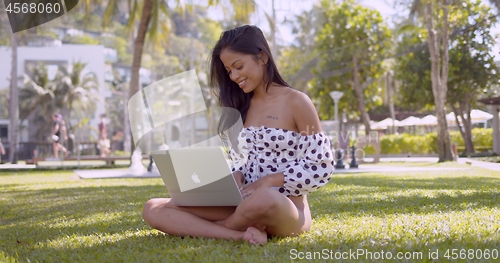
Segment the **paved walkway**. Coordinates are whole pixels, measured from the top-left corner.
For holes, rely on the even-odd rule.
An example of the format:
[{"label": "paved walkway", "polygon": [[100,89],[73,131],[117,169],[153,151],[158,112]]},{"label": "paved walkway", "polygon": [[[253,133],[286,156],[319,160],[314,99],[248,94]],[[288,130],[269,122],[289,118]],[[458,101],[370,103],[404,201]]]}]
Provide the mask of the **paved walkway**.
[{"label": "paved walkway", "polygon": [[391,166],[373,165],[369,165],[363,164],[356,168],[350,169],[347,165],[345,169],[335,169],[334,174],[355,173],[371,173],[375,172],[382,173],[404,172],[421,171],[443,171],[464,170],[468,170],[473,169],[468,167],[434,167],[418,166],[414,167],[402,166]]},{"label": "paved walkway", "polygon": [[[375,165],[367,163],[359,165],[359,168],[349,169],[346,163],[346,169],[335,169],[335,173],[343,174],[346,173],[357,173],[380,172],[386,173],[393,172],[423,171],[466,170],[471,168],[463,167],[439,167],[415,166],[415,162],[433,163],[437,163],[438,159],[437,157],[399,157],[395,158],[381,158],[381,162]],[[80,178],[86,179],[109,178],[150,178],[161,177],[158,173],[145,172],[145,173],[137,175],[127,169],[93,169],[89,170],[73,170]],[[473,167],[479,167],[500,172],[500,163],[494,163],[474,160],[467,158],[459,158],[458,163],[461,164],[467,164]],[[35,165],[28,165],[18,164],[14,165],[10,164],[0,165],[0,172],[4,171],[7,172],[13,169],[35,169]],[[403,165],[387,165],[392,162],[403,162],[408,164],[407,166]],[[368,157],[365,161],[371,161]]]},{"label": "paved walkway", "polygon": [[[381,158],[381,162],[378,164],[360,164],[358,168],[349,169],[348,165],[346,165],[346,169],[335,169],[334,173],[341,174],[378,172],[383,173],[422,171],[442,171],[465,170],[473,169],[470,167],[439,167],[415,166],[415,163],[419,162],[426,163],[437,163],[438,158],[430,157],[413,157],[401,158]],[[134,174],[127,169],[100,169],[98,170],[75,170],[75,173],[83,179],[112,178],[149,178],[160,177],[160,173],[153,173],[147,172],[143,174]],[[470,160],[466,158],[459,158],[458,163],[485,168],[493,170],[500,171],[500,164],[477,161]],[[408,163],[408,166],[402,165],[384,165],[384,163],[392,163],[390,162]]]},{"label": "paved walkway", "polygon": [[8,171],[6,170],[17,169],[33,169],[37,167],[34,165],[16,164],[0,164],[0,173],[3,169],[4,170]]},{"label": "paved walkway", "polygon": [[500,171],[500,163],[496,163],[488,162],[481,161],[467,158],[459,158],[458,163],[464,164],[468,164],[472,166],[479,167],[487,169],[496,171]]},{"label": "paved walkway", "polygon": [[132,172],[128,169],[95,169],[91,170],[73,170],[81,179],[92,179],[115,178],[156,178],[160,177],[160,173],[151,172],[147,172],[136,174]]}]

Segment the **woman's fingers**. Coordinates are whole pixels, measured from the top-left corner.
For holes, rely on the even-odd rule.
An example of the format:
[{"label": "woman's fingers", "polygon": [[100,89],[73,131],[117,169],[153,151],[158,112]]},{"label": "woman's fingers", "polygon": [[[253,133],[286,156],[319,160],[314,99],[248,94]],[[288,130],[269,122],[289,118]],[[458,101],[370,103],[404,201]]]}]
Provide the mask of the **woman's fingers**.
[{"label": "woman's fingers", "polygon": [[240,191],[243,197],[244,198],[245,198],[251,195],[256,189],[256,185],[252,183],[247,185],[246,185],[242,187]]}]

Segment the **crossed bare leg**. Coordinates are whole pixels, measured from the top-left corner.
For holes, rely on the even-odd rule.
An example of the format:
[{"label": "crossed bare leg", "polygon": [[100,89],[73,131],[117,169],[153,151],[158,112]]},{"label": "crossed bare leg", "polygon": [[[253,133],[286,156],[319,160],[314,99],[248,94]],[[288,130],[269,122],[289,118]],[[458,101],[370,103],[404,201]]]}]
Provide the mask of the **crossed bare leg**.
[{"label": "crossed bare leg", "polygon": [[[242,238],[242,239],[246,241],[250,244],[257,244],[262,245],[268,242],[267,236],[268,237],[266,230],[265,232],[265,226],[257,225],[254,226],[251,226],[247,228]],[[225,226],[226,219],[213,222],[221,226]]]},{"label": "crossed bare leg", "polygon": [[267,235],[266,231],[262,230],[262,231],[254,227],[248,227],[243,237],[243,240],[245,240],[250,244],[254,244],[263,245],[263,244],[267,243]]},{"label": "crossed bare leg", "polygon": [[271,188],[267,189],[259,189],[237,207],[177,207],[170,198],[157,198],[149,200],[144,206],[143,213],[143,220],[152,227],[170,235],[213,238],[231,240],[243,240],[251,244],[264,245],[267,241],[268,232],[274,236],[293,236],[309,230],[311,223],[310,212],[305,198],[297,200],[298,206],[288,198]]}]

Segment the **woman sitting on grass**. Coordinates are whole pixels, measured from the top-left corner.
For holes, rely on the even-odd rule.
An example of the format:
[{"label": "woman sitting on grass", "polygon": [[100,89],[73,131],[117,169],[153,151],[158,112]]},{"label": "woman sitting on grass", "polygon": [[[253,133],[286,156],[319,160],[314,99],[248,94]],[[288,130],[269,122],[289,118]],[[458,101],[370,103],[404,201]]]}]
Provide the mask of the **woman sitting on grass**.
[{"label": "woman sitting on grass", "polygon": [[314,191],[328,182],[333,170],[333,158],[328,137],[321,130],[320,122],[314,106],[309,98],[303,93],[292,89],[281,77],[274,62],[267,42],[261,30],[254,26],[247,25],[223,32],[212,53],[211,64],[211,80],[219,101],[220,106],[234,108],[239,111],[245,127],[238,137],[240,154],[236,154],[234,148],[229,151],[233,161],[232,170],[244,199],[237,207],[177,207],[170,198],[152,199],[144,205],[143,218],[150,226],[171,235],[239,240],[245,240],[252,244],[265,244],[269,236],[294,236],[309,230],[311,226],[311,215],[307,199],[307,194]]}]

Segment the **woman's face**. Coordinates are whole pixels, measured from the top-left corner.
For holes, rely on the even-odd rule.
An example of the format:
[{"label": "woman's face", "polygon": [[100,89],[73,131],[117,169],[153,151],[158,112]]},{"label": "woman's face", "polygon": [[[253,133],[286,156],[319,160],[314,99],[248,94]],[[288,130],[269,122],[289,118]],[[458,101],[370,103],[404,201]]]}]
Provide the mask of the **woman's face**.
[{"label": "woman's face", "polygon": [[264,80],[265,64],[263,60],[255,60],[253,55],[245,54],[224,49],[220,54],[220,58],[226,69],[231,80],[238,84],[238,85],[245,93],[249,93],[253,91],[257,88],[264,88]]}]

